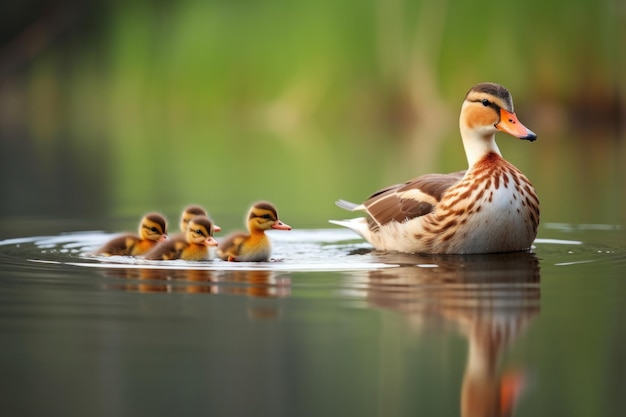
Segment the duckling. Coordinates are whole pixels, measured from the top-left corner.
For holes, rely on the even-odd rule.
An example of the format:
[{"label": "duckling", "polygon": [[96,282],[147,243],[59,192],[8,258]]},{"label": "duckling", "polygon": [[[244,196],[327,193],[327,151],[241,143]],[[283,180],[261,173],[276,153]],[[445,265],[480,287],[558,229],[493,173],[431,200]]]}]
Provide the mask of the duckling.
[{"label": "duckling", "polygon": [[[188,205],[183,211],[180,220],[180,228],[183,238],[187,230],[187,226],[190,220],[196,216],[202,216],[209,217],[205,209],[198,205]],[[220,232],[222,228],[213,223],[213,228],[214,232]]]},{"label": "duckling", "polygon": [[112,239],[96,251],[95,254],[110,256],[114,255],[131,256],[140,256],[147,252],[158,243],[167,239],[167,224],[165,218],[161,215],[157,213],[148,213],[141,220],[137,235],[129,234],[125,234]]},{"label": "duckling", "polygon": [[213,238],[214,226],[210,220],[205,216],[195,216],[188,222],[188,226],[184,238],[180,237],[175,237],[159,244],[146,254],[143,258],[151,260],[170,260],[179,259],[195,261],[206,260],[210,259],[209,247],[218,245],[217,241]]},{"label": "duckling", "polygon": [[254,204],[248,212],[247,223],[249,234],[241,233],[236,233],[229,236],[219,245],[217,253],[220,258],[228,261],[261,262],[269,260],[271,253],[271,243],[269,239],[265,234],[265,231],[270,229],[283,230],[291,230],[291,227],[279,220],[276,208],[270,203],[262,201]]}]

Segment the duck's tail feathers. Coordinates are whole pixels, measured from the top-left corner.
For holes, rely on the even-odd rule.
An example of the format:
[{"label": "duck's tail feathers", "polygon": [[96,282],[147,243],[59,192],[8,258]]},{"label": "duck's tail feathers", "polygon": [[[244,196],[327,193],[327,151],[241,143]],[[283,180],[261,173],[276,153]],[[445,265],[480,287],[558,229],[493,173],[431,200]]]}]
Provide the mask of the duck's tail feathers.
[{"label": "duck's tail feathers", "polygon": [[344,227],[350,228],[351,225],[349,220],[334,220],[330,219],[332,220],[328,220],[329,223]]},{"label": "duck's tail feathers", "polygon": [[356,211],[360,209],[361,209],[361,205],[357,204],[344,200],[340,199],[335,202],[336,205],[341,208],[350,211]]},{"label": "duck's tail feathers", "polygon": [[362,237],[366,239],[369,233],[367,221],[363,216],[358,218],[349,219],[341,220],[329,220],[329,223],[348,228],[360,235]]}]

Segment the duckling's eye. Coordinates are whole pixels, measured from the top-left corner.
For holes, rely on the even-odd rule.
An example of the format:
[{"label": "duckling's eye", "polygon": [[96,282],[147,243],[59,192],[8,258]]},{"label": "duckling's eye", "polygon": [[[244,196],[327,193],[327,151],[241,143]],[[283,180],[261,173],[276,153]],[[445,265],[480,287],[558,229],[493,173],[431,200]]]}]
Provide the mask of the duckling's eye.
[{"label": "duckling's eye", "polygon": [[269,214],[265,214],[261,216],[262,218],[267,219],[271,219],[271,216]]},{"label": "duckling's eye", "polygon": [[481,102],[483,105],[484,106],[486,107],[490,105],[490,102],[486,99],[482,99]]},{"label": "duckling's eye", "polygon": [[154,233],[158,233],[158,229],[156,227],[152,227],[151,226],[150,231]]},{"label": "duckling's eye", "polygon": [[194,232],[197,234],[202,235],[203,234],[201,230],[199,229],[198,229]]}]

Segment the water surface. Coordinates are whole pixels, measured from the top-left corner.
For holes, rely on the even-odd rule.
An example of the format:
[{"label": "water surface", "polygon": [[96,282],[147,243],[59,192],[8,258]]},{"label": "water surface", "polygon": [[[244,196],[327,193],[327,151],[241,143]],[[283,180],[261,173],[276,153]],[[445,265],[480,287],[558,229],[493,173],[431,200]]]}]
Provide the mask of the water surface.
[{"label": "water surface", "polygon": [[625,269],[626,265],[625,234],[621,228],[608,225],[546,224],[531,253],[460,256],[425,256],[377,253],[349,231],[340,229],[299,230],[273,233],[274,253],[271,263],[149,261],[118,257],[104,258],[88,254],[113,235],[99,231],[71,232],[10,238],[0,241],[0,362],[5,390],[4,410],[18,415],[239,415],[306,416],[333,415],[386,416],[447,415],[610,416],[623,414],[622,394],[626,378]]}]

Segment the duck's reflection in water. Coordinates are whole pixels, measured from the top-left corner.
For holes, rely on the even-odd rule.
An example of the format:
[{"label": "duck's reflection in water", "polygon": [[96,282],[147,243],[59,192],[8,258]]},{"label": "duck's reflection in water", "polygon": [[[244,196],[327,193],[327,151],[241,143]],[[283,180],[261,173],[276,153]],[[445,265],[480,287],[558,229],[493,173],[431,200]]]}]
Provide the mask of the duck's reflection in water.
[{"label": "duck's reflection in water", "polygon": [[124,268],[107,270],[104,274],[108,277],[119,278],[125,278],[126,282],[109,286],[114,289],[143,292],[174,292],[197,293],[242,295],[253,297],[285,297],[290,295],[291,279],[287,274],[264,270],[236,270],[222,271],[187,269],[181,269]]},{"label": "duck's reflection in water", "polygon": [[403,313],[418,329],[444,323],[454,324],[468,341],[468,352],[460,396],[461,416],[503,416],[510,415],[525,385],[524,365],[511,368],[499,364],[502,354],[514,344],[540,310],[540,271],[538,258],[532,253],[518,253],[463,256],[425,256],[375,253],[374,257],[380,262],[400,264],[400,267],[369,272],[361,283],[367,304]]}]

